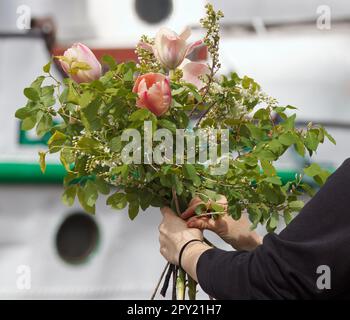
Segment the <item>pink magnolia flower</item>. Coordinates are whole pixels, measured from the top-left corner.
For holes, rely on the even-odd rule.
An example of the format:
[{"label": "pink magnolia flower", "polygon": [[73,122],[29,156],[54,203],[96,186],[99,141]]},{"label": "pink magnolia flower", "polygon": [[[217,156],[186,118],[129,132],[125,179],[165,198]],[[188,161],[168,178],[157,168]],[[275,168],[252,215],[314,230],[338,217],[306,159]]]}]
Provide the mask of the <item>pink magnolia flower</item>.
[{"label": "pink magnolia flower", "polygon": [[206,63],[198,62],[191,62],[190,60],[186,59],[185,60],[181,65],[180,68],[182,69],[183,73],[183,75],[182,80],[183,80],[194,85],[199,89],[200,89],[205,85],[201,79],[199,78],[202,76],[210,74],[210,70]]},{"label": "pink magnolia flower", "polygon": [[58,58],[63,69],[72,79],[78,83],[87,82],[91,82],[100,78],[102,73],[102,69],[101,65],[94,54],[88,47],[81,43],[76,43],[70,48],[65,51],[63,56],[59,57]]},{"label": "pink magnolia flower", "polygon": [[148,73],[138,77],[133,88],[133,92],[138,94],[137,106],[140,108],[146,108],[156,115],[156,116],[160,116],[166,112],[170,107],[172,98],[170,84],[168,79],[165,75],[158,73]]},{"label": "pink magnolia flower", "polygon": [[158,32],[155,38],[155,44],[152,46],[148,44],[141,42],[139,45],[145,49],[153,52],[156,57],[161,64],[168,69],[172,70],[179,66],[183,61],[187,55],[188,55],[192,52],[194,48],[202,44],[202,40],[200,40],[190,44],[187,43],[187,39],[191,36],[191,31],[188,27],[179,35],[175,32],[167,28],[162,27]]}]

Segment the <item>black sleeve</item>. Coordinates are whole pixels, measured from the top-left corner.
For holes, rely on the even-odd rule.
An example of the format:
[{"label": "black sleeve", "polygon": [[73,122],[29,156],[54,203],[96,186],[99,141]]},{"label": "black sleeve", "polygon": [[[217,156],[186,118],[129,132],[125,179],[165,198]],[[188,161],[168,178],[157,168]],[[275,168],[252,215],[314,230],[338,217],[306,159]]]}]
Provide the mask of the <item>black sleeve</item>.
[{"label": "black sleeve", "polygon": [[[213,297],[219,299],[301,299],[349,297],[350,286],[350,160],[349,158],[329,179],[326,183],[306,205],[299,214],[279,235],[269,234],[264,237],[263,243],[252,252],[238,251],[230,252],[218,249],[209,249],[200,256],[197,266],[197,274],[199,283],[203,290]],[[331,289],[319,290],[316,284],[318,279],[322,273],[317,273],[317,268],[321,265],[329,266],[331,273]]]}]

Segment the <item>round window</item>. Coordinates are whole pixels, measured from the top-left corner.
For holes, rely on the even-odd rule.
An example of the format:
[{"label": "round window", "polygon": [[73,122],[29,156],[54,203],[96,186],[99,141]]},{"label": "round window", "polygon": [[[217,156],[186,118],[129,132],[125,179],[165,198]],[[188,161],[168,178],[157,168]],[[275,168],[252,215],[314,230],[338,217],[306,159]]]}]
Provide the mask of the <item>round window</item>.
[{"label": "round window", "polygon": [[94,218],[85,213],[74,213],[67,216],[62,223],[59,228],[56,235],[56,248],[59,255],[63,260],[69,263],[76,264],[85,262],[95,250],[97,248],[99,240],[99,230],[96,222]]},{"label": "round window", "polygon": [[173,9],[173,5],[172,0],[135,0],[135,8],[136,12],[140,19],[150,24],[155,24],[159,23],[169,17]]}]

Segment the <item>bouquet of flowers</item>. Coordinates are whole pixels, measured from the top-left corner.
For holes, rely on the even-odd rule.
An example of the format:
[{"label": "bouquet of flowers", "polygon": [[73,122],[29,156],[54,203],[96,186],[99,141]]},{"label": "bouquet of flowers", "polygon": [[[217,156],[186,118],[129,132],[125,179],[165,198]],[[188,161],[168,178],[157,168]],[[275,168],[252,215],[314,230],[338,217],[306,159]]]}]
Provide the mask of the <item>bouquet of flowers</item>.
[{"label": "bouquet of flowers", "polygon": [[[134,219],[141,209],[145,210],[149,207],[171,206],[179,215],[193,197],[200,197],[204,203],[196,208],[197,215],[209,214],[215,219],[225,212],[217,200],[224,194],[228,202],[228,213],[234,219],[239,219],[243,211],[247,211],[254,227],[263,223],[269,232],[274,231],[281,216],[287,224],[304,205],[299,197],[304,191],[313,196],[313,189],[298,174],[293,181],[284,184],[278,175],[274,163],[291,147],[303,158],[307,151],[311,156],[326,137],[335,143],[333,139],[322,126],[310,124],[304,129],[295,128],[295,114],[290,115],[295,108],[291,106],[280,106],[276,100],[265,94],[254,80],[246,76],[242,78],[235,73],[225,76],[219,76],[219,21],[223,14],[207,4],[206,16],[200,21],[206,32],[204,39],[191,43],[186,42],[191,33],[188,28],[178,34],[166,28],[160,29],[154,39],[144,35],[136,48],[138,62],[117,63],[111,56],[104,56],[103,62],[109,70],[103,73],[101,65],[89,48],[79,43],[74,45],[61,56],[55,57],[69,77],[60,82],[50,73],[51,61],[43,67],[44,75],[38,77],[23,93],[28,99],[27,105],[16,111],[16,117],[22,120],[22,130],[36,129],[37,135],[51,134],[46,152],[39,152],[40,167],[45,172],[45,156],[60,152],[60,160],[67,171],[62,199],[65,204],[72,205],[76,197],[86,212],[93,214],[95,210],[95,202],[100,194],[108,195],[106,204],[117,210],[128,206],[129,219]],[[190,298],[195,298],[196,289],[192,279],[187,278],[182,270],[177,270],[178,298],[183,299],[186,284],[189,289]],[[314,162],[303,171],[321,186],[330,174]],[[209,63],[191,61],[185,58],[198,46],[206,46],[209,58]]]}]

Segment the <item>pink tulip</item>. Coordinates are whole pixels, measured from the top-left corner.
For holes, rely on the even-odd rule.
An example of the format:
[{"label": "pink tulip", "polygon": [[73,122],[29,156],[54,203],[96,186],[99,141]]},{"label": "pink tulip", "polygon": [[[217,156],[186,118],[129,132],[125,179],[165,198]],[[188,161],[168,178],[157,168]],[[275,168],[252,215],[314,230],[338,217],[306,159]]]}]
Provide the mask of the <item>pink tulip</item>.
[{"label": "pink tulip", "polygon": [[201,79],[199,78],[202,76],[210,74],[210,70],[206,63],[196,62],[191,62],[190,60],[186,59],[185,60],[180,67],[183,71],[183,75],[182,80],[183,80],[194,85],[199,89],[200,89],[205,85]]},{"label": "pink tulip", "polygon": [[165,75],[158,73],[148,73],[138,77],[133,88],[133,92],[138,94],[137,106],[140,108],[146,108],[156,115],[156,116],[160,116],[166,112],[170,107],[172,98],[170,84],[168,79]]},{"label": "pink tulip", "polygon": [[70,48],[65,51],[63,56],[58,58],[63,69],[72,79],[78,83],[87,82],[91,82],[100,78],[102,73],[102,69],[101,65],[91,50],[86,46],[80,43],[76,43]]},{"label": "pink tulip", "polygon": [[181,64],[187,55],[188,55],[192,52],[194,48],[202,44],[202,40],[197,41],[193,43],[189,44],[185,41],[191,36],[191,30],[187,28],[179,35],[173,31],[167,28],[162,27],[158,32],[155,39],[155,44],[151,46],[145,43],[140,43],[140,46],[147,50],[152,51],[158,60],[162,65],[168,69],[173,70]]}]

